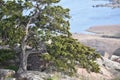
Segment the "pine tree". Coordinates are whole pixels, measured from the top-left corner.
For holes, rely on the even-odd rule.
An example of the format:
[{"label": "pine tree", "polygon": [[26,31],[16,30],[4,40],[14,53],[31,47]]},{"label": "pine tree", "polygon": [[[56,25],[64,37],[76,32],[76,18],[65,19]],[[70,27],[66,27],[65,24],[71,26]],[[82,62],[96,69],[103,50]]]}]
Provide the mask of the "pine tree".
[{"label": "pine tree", "polygon": [[[68,72],[74,70],[75,65],[76,61],[80,62],[81,65],[86,68],[87,64],[90,64],[90,66],[88,66],[92,71],[93,67],[94,61],[97,57],[95,51],[87,47],[82,45],[78,45],[79,43],[74,40],[69,36],[71,36],[70,29],[69,19],[70,19],[69,13],[69,9],[66,9],[56,4],[60,2],[60,0],[1,0],[0,3],[0,33],[1,45],[9,45],[9,48],[16,51],[16,49],[15,45],[18,45],[19,43],[20,56],[19,54],[20,59],[20,63],[18,72],[20,73],[23,72],[27,71],[27,59],[29,55],[29,54],[38,53],[43,56],[44,53],[46,53],[50,56],[46,56],[42,58],[52,61],[51,62],[55,60],[53,59],[56,59],[55,66],[60,67],[57,69],[67,71],[66,69],[73,68],[69,70],[68,69]],[[50,40],[52,40],[52,44],[50,44],[46,43]],[[60,37],[58,36],[62,35],[65,37]],[[29,49],[27,48],[29,45]],[[65,64],[62,62],[66,62]],[[70,59],[73,58],[73,60]],[[70,60],[70,64],[69,62]]]}]

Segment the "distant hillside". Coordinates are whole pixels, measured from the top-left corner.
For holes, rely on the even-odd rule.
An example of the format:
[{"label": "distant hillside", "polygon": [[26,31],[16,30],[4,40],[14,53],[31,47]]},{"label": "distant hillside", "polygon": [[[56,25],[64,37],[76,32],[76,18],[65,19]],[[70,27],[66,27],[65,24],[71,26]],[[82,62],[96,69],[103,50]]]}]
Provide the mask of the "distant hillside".
[{"label": "distant hillside", "polygon": [[91,27],[88,29],[86,30],[89,32],[91,32],[102,35],[104,37],[109,37],[113,38],[111,37],[116,38],[120,38],[120,25],[102,25],[100,26],[95,26]]},{"label": "distant hillside", "polygon": [[100,34],[98,33],[102,34],[107,33],[112,33],[110,32],[115,33],[119,33],[120,31],[120,24],[118,25],[103,25],[97,26],[93,26],[88,29],[87,30],[87,31],[94,32]]},{"label": "distant hillside", "polygon": [[[73,38],[78,39],[78,41],[79,41],[85,45],[89,46],[96,49],[98,51],[103,51],[107,52],[110,56],[111,58],[112,54],[113,54],[117,51],[120,51],[118,50],[120,47],[120,39],[110,38],[106,38],[102,37],[99,35],[84,34],[79,34],[75,33],[77,34],[73,34]],[[120,52],[119,52],[115,55],[120,55]]]}]

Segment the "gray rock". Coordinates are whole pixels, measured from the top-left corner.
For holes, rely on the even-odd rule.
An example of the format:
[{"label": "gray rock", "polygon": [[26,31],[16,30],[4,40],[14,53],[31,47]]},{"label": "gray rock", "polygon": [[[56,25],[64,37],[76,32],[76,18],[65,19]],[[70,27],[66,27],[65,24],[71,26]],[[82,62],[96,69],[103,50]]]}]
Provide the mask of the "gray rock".
[{"label": "gray rock", "polygon": [[111,60],[116,62],[120,63],[120,56],[112,55]]},{"label": "gray rock", "polygon": [[[102,57],[102,59],[98,59],[97,62],[100,66],[106,69],[115,76],[117,77],[120,76],[120,63],[110,60],[106,58]],[[104,73],[106,72],[101,72]]]},{"label": "gray rock", "polygon": [[54,80],[79,80],[79,78],[73,77],[68,76],[57,72],[55,73],[48,73],[36,71],[27,71],[26,73],[22,73],[19,78],[21,80],[25,79],[26,80],[46,80],[52,78]]},{"label": "gray rock", "polygon": [[5,78],[9,77],[13,77],[15,73],[15,71],[7,69],[0,69],[0,80],[5,80]]},{"label": "gray rock", "polygon": [[45,73],[36,71],[27,71],[26,73],[22,73],[19,75],[19,79],[22,80],[22,79],[29,80],[43,80],[48,77],[49,77],[49,75]]},{"label": "gray rock", "polygon": [[119,48],[115,50],[113,54],[117,56],[120,56],[120,48]]},{"label": "gray rock", "polygon": [[112,55],[111,60],[114,61],[116,59],[120,58],[120,56]]}]

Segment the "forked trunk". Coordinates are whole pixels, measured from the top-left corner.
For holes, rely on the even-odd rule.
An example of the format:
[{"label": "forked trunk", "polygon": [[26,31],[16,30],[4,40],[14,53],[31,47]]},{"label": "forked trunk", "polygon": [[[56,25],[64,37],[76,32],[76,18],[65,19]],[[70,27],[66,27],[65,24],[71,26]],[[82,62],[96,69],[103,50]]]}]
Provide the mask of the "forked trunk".
[{"label": "forked trunk", "polygon": [[25,36],[23,38],[21,45],[21,49],[22,51],[20,55],[20,63],[18,73],[24,72],[27,71],[27,60],[28,54],[26,52],[26,43],[28,38],[29,32],[29,25],[30,25],[33,18],[36,18],[37,14],[36,12],[35,15],[32,16],[29,20],[26,26],[25,27]]}]

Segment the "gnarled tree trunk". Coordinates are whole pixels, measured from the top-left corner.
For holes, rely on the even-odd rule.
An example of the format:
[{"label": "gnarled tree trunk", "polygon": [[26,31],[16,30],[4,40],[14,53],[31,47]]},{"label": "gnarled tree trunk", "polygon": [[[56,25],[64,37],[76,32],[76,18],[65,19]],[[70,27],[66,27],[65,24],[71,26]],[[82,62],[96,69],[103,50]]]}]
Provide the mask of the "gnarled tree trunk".
[{"label": "gnarled tree trunk", "polygon": [[29,32],[28,33],[30,23],[32,19],[31,17],[27,24],[25,28],[25,36],[23,38],[21,45],[21,50],[20,59],[20,63],[18,73],[26,72],[27,70],[27,60],[28,54],[26,52],[26,46],[27,44],[26,43],[28,38]]},{"label": "gnarled tree trunk", "polygon": [[24,43],[22,43],[23,45],[22,46],[22,50],[20,56],[20,63],[18,73],[26,72],[27,70],[27,58],[28,56],[26,52],[26,48],[24,47],[26,47]]}]

